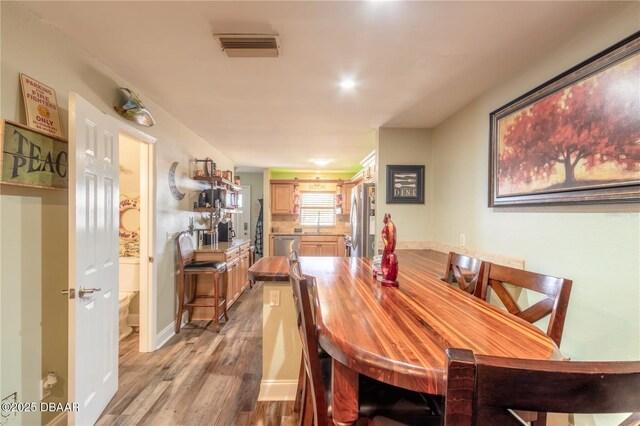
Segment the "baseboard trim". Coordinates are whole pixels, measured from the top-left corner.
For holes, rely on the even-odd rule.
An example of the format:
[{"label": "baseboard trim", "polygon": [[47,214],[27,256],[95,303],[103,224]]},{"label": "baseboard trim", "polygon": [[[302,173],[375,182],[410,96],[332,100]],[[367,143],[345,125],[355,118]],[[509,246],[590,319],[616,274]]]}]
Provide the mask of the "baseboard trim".
[{"label": "baseboard trim", "polygon": [[[159,349],[163,347],[175,334],[175,320],[170,323],[170,324],[157,334],[156,334],[155,338],[154,351]],[[188,312],[184,312],[182,319],[182,325],[186,324],[188,317]]]},{"label": "baseboard trim", "polygon": [[298,383],[297,380],[262,380],[260,386],[260,390],[258,398],[258,401],[291,401],[295,400]]},{"label": "baseboard trim", "polygon": [[48,423],[47,422],[47,426],[66,426],[67,424],[67,414],[66,412],[62,412]]},{"label": "baseboard trim", "polygon": [[127,323],[129,326],[138,327],[139,327],[140,323],[139,318],[139,314],[128,314],[127,319]]},{"label": "baseboard trim", "polygon": [[486,252],[472,248],[436,242],[431,242],[431,249],[446,253],[453,251],[462,254],[474,257],[493,263],[518,269],[525,269],[525,261],[522,259]]},{"label": "baseboard trim", "polygon": [[[445,253],[451,251],[470,256],[501,265],[523,270],[525,266],[525,260],[487,252],[467,247],[432,241],[398,241],[395,249],[433,250]],[[382,241],[379,241],[379,247],[383,247]]]}]

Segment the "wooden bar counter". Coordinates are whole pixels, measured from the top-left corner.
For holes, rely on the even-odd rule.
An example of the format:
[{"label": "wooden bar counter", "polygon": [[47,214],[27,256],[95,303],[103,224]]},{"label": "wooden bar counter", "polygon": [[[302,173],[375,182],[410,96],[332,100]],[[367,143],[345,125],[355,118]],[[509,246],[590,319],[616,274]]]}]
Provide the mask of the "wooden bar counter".
[{"label": "wooden bar counter", "polygon": [[[357,418],[357,374],[362,374],[387,383],[417,391],[443,395],[445,390],[445,349],[450,347],[467,348],[479,354],[531,359],[562,359],[562,355],[551,339],[537,327],[439,280],[435,268],[424,268],[428,261],[416,250],[406,251],[398,250],[400,288],[383,287],[372,276],[370,259],[347,257],[301,257],[302,274],[315,276],[320,345],[334,358],[333,380],[334,394],[343,396],[333,399],[334,419],[340,422],[351,422]],[[279,259],[266,258],[263,265],[255,265],[257,270],[272,265],[269,276],[284,278],[287,265]]]}]

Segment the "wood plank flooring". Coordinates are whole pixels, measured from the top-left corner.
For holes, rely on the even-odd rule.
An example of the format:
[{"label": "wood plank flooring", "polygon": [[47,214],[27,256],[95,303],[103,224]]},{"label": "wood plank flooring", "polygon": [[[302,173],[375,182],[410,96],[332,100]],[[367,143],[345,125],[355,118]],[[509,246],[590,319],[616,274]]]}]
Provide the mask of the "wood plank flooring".
[{"label": "wood plank flooring", "polygon": [[235,425],[284,426],[297,424],[297,416],[292,410],[293,402],[257,402],[262,368],[262,284],[258,283],[251,289],[247,289],[230,310],[228,323],[223,323],[219,334],[214,333],[212,322],[198,321],[188,324],[161,349],[152,353],[139,353],[137,332],[120,342],[119,389],[99,420],[97,425]]},{"label": "wood plank flooring", "polygon": [[[232,425],[285,426],[297,424],[297,416],[293,411],[293,402],[257,402],[262,368],[262,284],[258,282],[252,289],[247,289],[229,311],[229,323],[222,322],[220,334],[214,333],[212,322],[198,321],[188,324],[161,349],[152,353],[138,353],[138,334],[134,333],[120,343],[119,366],[119,389],[99,420],[97,425]],[[446,254],[428,251],[427,257],[433,258],[431,263],[427,262],[434,275],[443,273]],[[424,251],[400,250],[403,256],[424,256]]]}]

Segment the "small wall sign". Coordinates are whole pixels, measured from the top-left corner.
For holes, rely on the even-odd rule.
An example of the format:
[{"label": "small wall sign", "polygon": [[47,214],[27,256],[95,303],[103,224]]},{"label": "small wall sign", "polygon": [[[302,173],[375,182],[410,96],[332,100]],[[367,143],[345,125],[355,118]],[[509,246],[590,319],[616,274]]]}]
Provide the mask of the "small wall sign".
[{"label": "small wall sign", "polygon": [[410,165],[387,165],[387,175],[386,202],[389,204],[399,203],[410,204],[424,204],[424,166]]},{"label": "small wall sign", "polygon": [[2,153],[0,160],[0,183],[6,184],[44,188],[66,189],[68,185],[68,146],[65,140],[47,135],[27,128],[21,125],[0,119],[0,146]]},{"label": "small wall sign", "polygon": [[63,137],[60,121],[56,95],[55,91],[48,86],[26,75],[21,73],[20,77],[27,120],[27,124],[30,128],[61,138]]}]

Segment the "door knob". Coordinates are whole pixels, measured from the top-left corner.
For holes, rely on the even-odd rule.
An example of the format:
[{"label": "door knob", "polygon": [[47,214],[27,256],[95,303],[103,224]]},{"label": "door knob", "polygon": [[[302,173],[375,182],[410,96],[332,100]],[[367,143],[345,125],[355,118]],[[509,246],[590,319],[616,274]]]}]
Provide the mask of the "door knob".
[{"label": "door knob", "polygon": [[95,292],[101,291],[101,289],[99,288],[85,288],[82,286],[81,286],[78,291],[78,296],[81,298],[85,296],[87,294],[91,294]]}]

